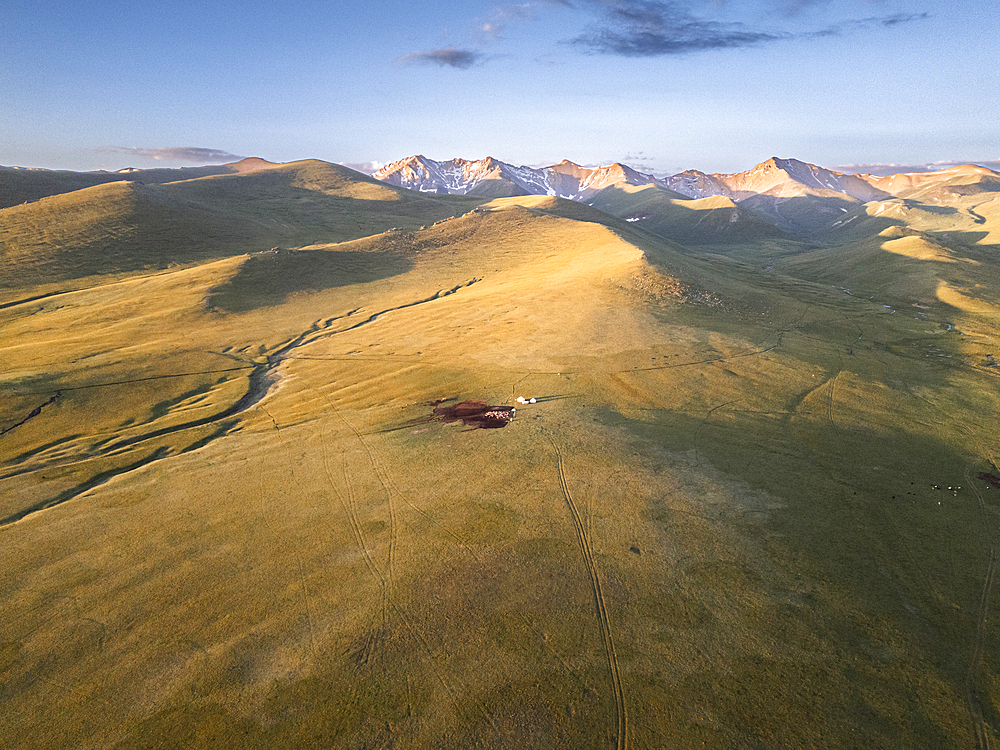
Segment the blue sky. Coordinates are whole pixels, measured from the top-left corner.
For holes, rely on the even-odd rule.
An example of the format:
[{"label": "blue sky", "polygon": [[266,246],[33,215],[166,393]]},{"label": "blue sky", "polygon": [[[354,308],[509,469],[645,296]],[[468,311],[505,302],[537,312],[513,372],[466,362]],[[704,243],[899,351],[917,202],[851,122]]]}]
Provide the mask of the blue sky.
[{"label": "blue sky", "polygon": [[974,162],[1000,165],[1000,80],[997,55],[1000,21],[992,4],[967,0],[528,0],[524,2],[352,0],[235,1],[0,0],[0,165],[79,169],[200,165],[256,155],[276,162],[310,158],[353,164],[388,162],[418,153],[437,159],[495,157],[512,163],[539,165],[567,158],[585,165],[622,161],[659,175],[694,168],[709,172],[739,172],[771,156],[793,157],[825,166]]}]

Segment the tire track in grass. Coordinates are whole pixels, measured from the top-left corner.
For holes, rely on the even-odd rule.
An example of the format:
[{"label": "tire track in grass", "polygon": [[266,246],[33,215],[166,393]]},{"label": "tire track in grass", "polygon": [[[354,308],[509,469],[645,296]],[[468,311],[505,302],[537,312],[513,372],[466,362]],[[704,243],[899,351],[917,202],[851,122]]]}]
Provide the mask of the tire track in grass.
[{"label": "tire track in grass", "polygon": [[[451,699],[451,705],[456,708],[460,705],[461,693],[449,684],[438,663],[439,657],[422,632],[406,618],[401,610],[393,603],[392,608],[397,614],[401,622],[412,638],[418,640],[429,657],[431,666],[435,676]],[[491,715],[478,699],[473,701],[483,719],[490,725],[498,739],[502,738],[499,728]],[[409,691],[409,677],[407,677],[407,688]]]},{"label": "tire track in grass", "polygon": [[300,555],[296,552],[300,576],[300,583],[303,593],[304,605],[308,621],[310,638],[310,652],[314,660],[316,656],[315,639],[315,631],[314,622],[306,578],[303,563]]},{"label": "tire track in grass", "polygon": [[551,437],[547,436],[556,454],[560,486],[574,523],[574,526],[591,582],[591,586],[597,612],[616,702],[616,750],[626,750],[628,725],[627,708],[624,689],[620,675],[620,669],[605,599],[590,543],[589,533],[568,485],[562,453],[558,445]]},{"label": "tire track in grass", "polygon": [[[362,433],[326,398],[332,410],[354,433],[365,450],[375,473],[386,494],[390,517],[390,540],[388,578],[392,586],[394,565],[397,543],[397,525],[396,512],[392,498],[397,497],[418,514],[437,526],[440,522],[433,515],[411,502],[403,492],[399,490],[378,454],[369,444]],[[410,635],[421,643],[425,651],[435,664],[433,668],[438,681],[452,698],[454,705],[458,705],[460,693],[449,683],[436,665],[438,656],[424,635],[404,614],[391,598],[389,605]],[[474,544],[446,528],[442,528],[445,534],[453,539],[463,551],[479,564],[485,566],[485,561],[474,551]],[[571,668],[561,653],[548,644],[543,644],[542,648],[559,662],[566,671],[587,686]],[[501,734],[494,718],[479,700],[473,700],[478,712],[500,739]],[[517,613],[517,618],[530,630],[534,624],[522,613]],[[546,680],[554,688],[550,680]]]},{"label": "tire track in grass", "polygon": [[837,427],[834,419],[835,397],[835,390],[837,381],[843,371],[839,369],[836,374],[829,380],[830,387],[827,408],[827,417],[832,427]]},{"label": "tire track in grass", "polygon": [[[389,633],[389,609],[395,609],[390,599],[390,583],[387,573],[376,559],[363,531],[358,515],[355,488],[350,475],[347,453],[343,454],[339,469],[340,484],[337,480],[331,457],[331,449],[328,432],[321,427],[319,433],[323,468],[329,488],[336,497],[347,520],[354,542],[378,588],[378,613],[377,620],[373,617],[361,644],[348,650],[348,655],[359,666],[367,666],[373,663],[377,648]],[[343,419],[330,399],[320,388],[310,385],[311,389],[326,401],[332,411],[356,433],[352,426]],[[356,703],[357,686],[351,689],[352,702]]]},{"label": "tire track in grass", "polygon": [[996,574],[998,551],[996,546],[993,542],[984,500],[978,488],[973,481],[971,473],[968,469],[966,475],[967,486],[971,487],[977,496],[982,523],[989,547],[989,557],[976,619],[976,629],[973,647],[965,679],[966,699],[972,722],[977,750],[989,750],[991,746],[989,730],[983,716],[979,682],[977,678],[985,652],[989,607]]},{"label": "tire track in grass", "polygon": [[394,583],[394,576],[396,552],[398,541],[396,511],[393,499],[394,489],[381,462],[357,429],[327,398],[328,402],[336,415],[353,433],[367,454],[369,462],[386,496],[386,501],[389,524],[389,540],[386,571],[385,572],[386,584],[390,590]]},{"label": "tire track in grass", "polygon": [[341,474],[346,492],[346,504],[343,496],[341,501],[347,511],[350,522],[354,530],[358,545],[366,559],[366,563],[376,579],[378,585],[379,607],[380,614],[379,623],[370,630],[362,647],[355,652],[358,663],[367,664],[374,658],[377,646],[387,635],[389,631],[390,585],[385,570],[377,561],[365,538],[357,513],[357,505],[354,484],[351,480],[346,451],[342,457]]},{"label": "tire track in grass", "polygon": [[385,576],[370,551],[364,537],[357,515],[353,484],[350,479],[346,455],[340,471],[345,491],[341,490],[334,478],[330,463],[330,448],[326,432],[321,429],[320,434],[322,448],[323,464],[328,484],[338,499],[346,516],[356,544],[368,569],[379,585],[380,589],[384,591],[386,584]]},{"label": "tire track in grass", "polygon": [[[395,579],[395,566],[398,544],[398,516],[395,499],[400,499],[415,512],[435,524],[440,523],[433,515],[410,501],[396,485],[379,455],[355,426],[342,412],[325,392],[314,386],[313,390],[319,394],[338,418],[350,429],[366,452],[374,473],[385,493],[389,520],[389,548],[384,572],[370,555],[367,560],[383,588],[383,607],[395,613],[395,618],[412,639],[416,640],[430,659],[430,665],[434,676],[450,698],[453,706],[459,706],[461,697],[468,692],[453,685],[439,664],[441,656],[427,639],[423,631],[407,617],[392,595]],[[373,656],[379,641],[388,631],[388,614],[383,616],[384,627],[381,634],[371,633],[358,656],[364,664]],[[477,712],[499,739],[502,735],[494,718],[480,700],[472,700]],[[453,539],[464,552],[482,565],[482,559],[475,553],[472,543],[444,527],[444,532]],[[548,644],[542,648],[554,657],[568,673],[580,680],[562,655]],[[355,517],[356,540],[367,556],[368,554],[363,535]],[[519,612],[518,617],[529,629],[533,624]],[[344,480],[347,487],[352,487],[344,463]]]},{"label": "tire track in grass", "polygon": [[[382,570],[374,558],[366,540],[358,518],[354,487],[351,481],[346,453],[340,466],[340,476],[343,486],[338,485],[331,462],[331,450],[327,431],[321,427],[319,431],[323,470],[330,490],[337,498],[345,516],[356,546],[360,553],[367,569],[374,579],[378,588],[379,614],[371,616],[370,621],[365,627],[363,642],[358,646],[350,646],[345,654],[359,668],[370,669],[379,643],[384,639],[388,625],[388,602],[386,580]],[[344,704],[359,710],[359,693],[362,683],[360,679],[352,682]]]},{"label": "tire track in grass", "polygon": [[[397,537],[396,515],[393,499],[393,494],[399,494],[380,460],[359,431],[341,412],[327,395],[321,392],[332,411],[354,434],[366,452],[376,477],[386,494],[389,519],[389,546],[385,574],[372,562],[382,586],[383,627],[382,633],[388,633],[388,609],[396,613],[396,618],[411,637],[419,642],[430,659],[431,668],[436,678],[450,698],[453,706],[459,705],[462,692],[450,684],[438,663],[440,658],[419,628],[413,624],[393,599],[392,594]],[[373,655],[381,636],[373,633],[365,643],[363,658],[365,664]],[[499,739],[501,735],[495,721],[479,700],[474,702],[481,716],[490,726]],[[345,481],[350,486],[347,476],[345,460]],[[360,538],[360,527],[357,532]]]},{"label": "tire track in grass", "polygon": [[[299,571],[300,584],[302,588],[303,602],[309,628],[310,644],[310,652],[314,660],[316,656],[314,620],[312,610],[302,557],[297,548],[293,547],[293,551],[295,555]],[[261,461],[259,474],[260,494],[260,511],[265,524],[275,537],[280,539],[283,535],[271,523],[266,512],[264,470],[265,462]],[[256,407],[265,413],[272,423],[283,449],[287,450],[287,446],[280,433],[280,429],[273,415],[265,407],[260,406]],[[298,478],[290,464],[290,470],[294,482],[301,488]]]},{"label": "tire track in grass", "polygon": [[[461,551],[482,567],[486,567],[487,563],[474,549],[474,543],[462,537],[442,524],[439,518],[409,500],[406,494],[399,490],[389,474],[384,477],[395,494],[413,511],[435,526],[454,541]],[[590,684],[579,675],[569,664],[565,656],[549,642],[543,642],[540,647],[561,665],[567,674],[572,676],[583,688],[591,688]],[[514,614],[528,630],[535,630],[536,624],[522,612],[516,610]],[[555,684],[547,677],[547,682],[555,689]]]},{"label": "tire track in grass", "polygon": [[[330,449],[326,432],[321,429],[320,434],[323,447],[323,462],[329,486],[338,497],[346,515],[357,545],[369,570],[378,583],[381,614],[381,624],[378,630],[369,634],[359,654],[359,658],[362,663],[368,663],[374,655],[375,647],[388,631],[388,623],[390,606],[393,544],[394,531],[393,526],[394,515],[391,510],[391,497],[390,502],[390,559],[385,570],[377,561],[369,548],[358,518],[354,487],[348,468],[347,455],[345,451],[340,471],[345,492],[341,492],[333,477],[330,465]],[[339,412],[328,396],[320,389],[313,387],[314,392],[318,393],[326,402],[335,415],[340,418],[356,435],[356,430]]]}]

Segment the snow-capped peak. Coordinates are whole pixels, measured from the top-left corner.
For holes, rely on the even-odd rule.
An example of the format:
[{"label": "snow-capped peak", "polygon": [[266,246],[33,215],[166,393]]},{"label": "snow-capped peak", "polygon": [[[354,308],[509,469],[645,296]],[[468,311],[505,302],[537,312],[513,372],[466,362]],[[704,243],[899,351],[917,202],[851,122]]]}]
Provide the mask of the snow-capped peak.
[{"label": "snow-capped peak", "polygon": [[[469,194],[496,197],[531,194],[556,196],[584,201],[600,190],[619,184],[642,185],[655,184],[691,198],[723,196],[739,201],[755,195],[768,195],[776,199],[808,195],[824,196],[839,195],[863,201],[879,200],[894,194],[901,188],[924,182],[933,174],[917,175],[902,174],[886,177],[846,174],[790,158],[772,157],[744,172],[729,174],[709,174],[696,170],[688,170],[668,177],[658,178],[618,162],[594,168],[582,166],[567,160],[545,167],[515,166],[492,157],[476,160],[454,159],[438,162],[419,154],[387,165],[372,175],[377,178],[396,185],[424,192],[451,194]],[[982,172],[983,168],[972,165],[953,167],[937,175]]]}]

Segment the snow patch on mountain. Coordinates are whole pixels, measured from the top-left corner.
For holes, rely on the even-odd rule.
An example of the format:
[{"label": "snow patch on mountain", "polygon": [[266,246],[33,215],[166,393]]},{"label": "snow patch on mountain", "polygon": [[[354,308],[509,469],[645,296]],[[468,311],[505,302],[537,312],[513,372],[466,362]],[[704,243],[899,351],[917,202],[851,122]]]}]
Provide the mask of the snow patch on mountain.
[{"label": "snow patch on mountain", "polygon": [[546,195],[575,200],[583,200],[608,186],[624,183],[634,185],[663,184],[652,175],[641,173],[625,165],[617,163],[596,168],[587,168],[568,161],[542,168],[510,165],[490,157],[476,161],[457,159],[438,162],[419,154],[393,163],[373,173],[374,177],[394,185],[424,192],[444,194],[475,194],[486,191],[489,183],[494,183],[493,191],[509,195]]},{"label": "snow patch on mountain", "polygon": [[617,185],[657,185],[693,199],[723,196],[738,202],[754,196],[766,196],[774,200],[805,196],[842,197],[861,202],[881,200],[937,182],[953,182],[972,173],[985,180],[1000,177],[996,172],[974,165],[954,167],[936,173],[902,174],[880,177],[863,174],[846,174],[797,160],[773,157],[744,172],[729,174],[709,174],[696,170],[689,170],[670,176],[659,178],[619,163],[594,168],[584,167],[567,160],[542,168],[511,165],[491,157],[474,161],[456,158],[448,161],[436,161],[418,154],[387,165],[373,173],[374,177],[391,184],[427,193],[494,196],[545,195],[584,201],[603,189]]}]

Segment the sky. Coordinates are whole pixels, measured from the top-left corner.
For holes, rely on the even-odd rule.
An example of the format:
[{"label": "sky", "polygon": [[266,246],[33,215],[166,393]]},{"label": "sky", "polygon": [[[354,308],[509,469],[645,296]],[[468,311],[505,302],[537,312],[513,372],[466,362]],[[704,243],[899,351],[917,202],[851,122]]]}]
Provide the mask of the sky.
[{"label": "sky", "polygon": [[1000,17],[992,3],[972,0],[483,0],[213,0],[0,0],[0,165],[75,170],[196,166],[254,156],[277,162],[314,158],[371,169],[419,153],[436,160],[493,158],[536,167],[567,159],[590,166],[619,161],[660,176],[688,169],[737,173],[775,155],[848,171],[886,173],[973,162],[1000,169]]}]

